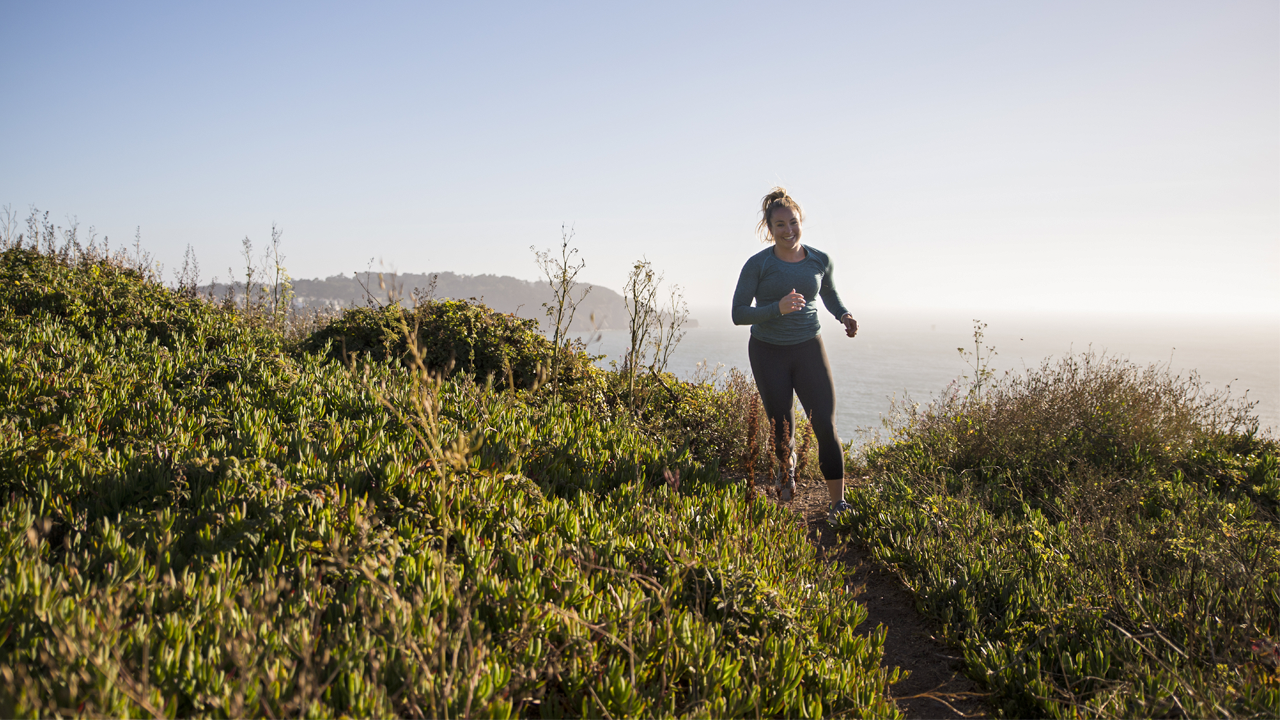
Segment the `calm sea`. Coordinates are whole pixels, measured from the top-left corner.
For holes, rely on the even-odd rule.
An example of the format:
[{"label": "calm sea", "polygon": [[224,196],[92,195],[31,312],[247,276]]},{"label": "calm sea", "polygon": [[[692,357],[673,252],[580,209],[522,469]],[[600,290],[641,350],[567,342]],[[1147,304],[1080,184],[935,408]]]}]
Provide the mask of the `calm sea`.
[{"label": "calm sea", "polygon": [[[1280,320],[1270,319],[1248,322],[1205,319],[1167,320],[1075,317],[1025,318],[1015,317],[989,319],[983,345],[995,348],[991,366],[1000,373],[1038,367],[1044,359],[1090,351],[1122,358],[1142,366],[1157,364],[1185,377],[1194,371],[1213,390],[1229,389],[1232,395],[1253,401],[1262,427],[1275,435],[1280,428]],[[848,340],[838,324],[824,325],[823,337],[836,377],[838,421],[843,439],[852,438],[858,429],[879,429],[895,398],[925,403],[961,376],[973,372],[956,348],[974,349],[972,319],[934,315],[877,315],[873,313],[861,316],[859,337]],[[704,362],[709,369],[737,367],[750,374],[747,353],[748,330],[744,327],[708,326],[690,329],[675,353],[670,369],[685,380],[693,376]],[[604,331],[595,335],[588,351],[608,356],[600,365],[622,358],[628,339],[626,331]]]}]

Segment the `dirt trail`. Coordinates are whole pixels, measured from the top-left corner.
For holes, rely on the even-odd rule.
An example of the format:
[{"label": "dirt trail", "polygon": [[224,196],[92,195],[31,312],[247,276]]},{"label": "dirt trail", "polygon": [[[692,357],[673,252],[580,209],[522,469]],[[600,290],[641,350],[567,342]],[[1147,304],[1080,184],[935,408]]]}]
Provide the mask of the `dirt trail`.
[{"label": "dirt trail", "polygon": [[[826,560],[845,564],[849,584],[862,589],[859,599],[867,608],[868,620],[864,627],[869,632],[881,624],[887,628],[884,662],[908,672],[909,676],[891,687],[895,702],[908,718],[984,718],[992,716],[980,688],[962,673],[958,652],[935,639],[935,631],[931,624],[915,610],[914,600],[899,578],[876,564],[866,548],[853,542],[843,547],[827,521],[828,494],[824,480],[799,482],[796,498],[787,505],[801,517],[808,535]],[[771,501],[777,501],[771,488],[766,493]]]}]

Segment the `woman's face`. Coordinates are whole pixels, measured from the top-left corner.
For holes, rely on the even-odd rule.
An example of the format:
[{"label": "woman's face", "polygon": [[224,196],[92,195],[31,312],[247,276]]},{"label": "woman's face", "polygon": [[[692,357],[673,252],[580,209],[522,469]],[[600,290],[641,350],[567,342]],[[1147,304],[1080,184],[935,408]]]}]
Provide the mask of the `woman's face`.
[{"label": "woman's face", "polygon": [[770,216],[769,229],[771,236],[776,243],[791,245],[798,244],[801,236],[801,221],[791,208],[783,206],[774,209]]}]

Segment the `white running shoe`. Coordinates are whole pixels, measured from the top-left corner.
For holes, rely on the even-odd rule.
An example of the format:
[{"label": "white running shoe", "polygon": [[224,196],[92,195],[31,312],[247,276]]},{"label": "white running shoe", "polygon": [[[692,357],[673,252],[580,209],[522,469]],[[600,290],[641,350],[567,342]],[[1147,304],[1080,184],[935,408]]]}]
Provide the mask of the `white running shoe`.
[{"label": "white running shoe", "polygon": [[797,458],[794,452],[791,454],[789,467],[785,467],[779,468],[778,474],[775,480],[775,487],[779,500],[783,502],[789,502],[794,498],[796,490],[796,476]]}]

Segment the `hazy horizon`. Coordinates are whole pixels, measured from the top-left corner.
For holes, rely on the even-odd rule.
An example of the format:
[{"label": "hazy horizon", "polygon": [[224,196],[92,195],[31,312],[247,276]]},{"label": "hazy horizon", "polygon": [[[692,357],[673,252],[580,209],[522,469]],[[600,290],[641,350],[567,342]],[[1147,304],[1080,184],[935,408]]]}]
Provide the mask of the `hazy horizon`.
[{"label": "hazy horizon", "polygon": [[[1211,391],[1229,390],[1233,398],[1257,402],[1254,412],[1273,436],[1280,430],[1280,323],[1271,323],[1265,332],[1256,332],[1258,323],[1193,320],[1132,322],[1094,316],[1014,317],[1006,315],[985,317],[983,356],[994,348],[991,364],[996,373],[1033,371],[1043,364],[1091,352],[1100,357],[1123,359],[1143,369],[1154,365],[1186,379],[1193,371]],[[847,339],[836,322],[823,322],[824,343],[836,377],[837,408],[842,428],[875,427],[890,408],[890,396],[926,403],[972,369],[956,350],[973,351],[973,319],[942,313],[867,314],[857,338]],[[686,380],[703,359],[712,367],[719,363],[750,373],[747,352],[748,329],[727,324],[702,326],[689,332],[676,350],[671,370]],[[608,355],[611,360],[627,346],[625,330],[601,332],[587,352]]]}]

